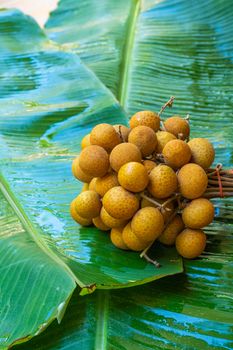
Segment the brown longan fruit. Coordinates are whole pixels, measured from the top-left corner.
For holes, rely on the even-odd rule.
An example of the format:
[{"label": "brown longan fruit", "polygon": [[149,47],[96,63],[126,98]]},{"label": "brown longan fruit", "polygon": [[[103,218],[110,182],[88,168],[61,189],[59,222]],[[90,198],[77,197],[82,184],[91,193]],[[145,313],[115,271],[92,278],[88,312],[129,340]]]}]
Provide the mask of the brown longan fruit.
[{"label": "brown longan fruit", "polygon": [[73,200],[70,205],[70,213],[72,218],[78,223],[83,226],[90,226],[92,223],[92,219],[84,218],[79,215],[76,210],[76,207],[75,200]]},{"label": "brown longan fruit", "polygon": [[96,191],[95,187],[96,185],[97,177],[95,177],[90,181],[89,186],[89,190],[91,190]]},{"label": "brown longan fruit", "polygon": [[176,248],[179,254],[183,257],[188,259],[192,259],[197,257],[202,254],[205,248],[206,244],[206,237],[205,233],[201,230],[196,230],[188,228],[184,230],[177,236],[176,241]]},{"label": "brown longan fruit", "polygon": [[88,190],[89,191],[81,192],[75,199],[75,207],[76,211],[81,217],[89,219],[92,219],[98,216],[99,216],[101,208],[101,202],[98,194],[94,191]]},{"label": "brown longan fruit", "polygon": [[159,130],[160,126],[160,118],[158,114],[154,112],[150,111],[139,111],[132,116],[129,123],[130,123],[131,130],[132,129],[140,125],[149,127],[155,131],[155,132]]},{"label": "brown longan fruit", "polygon": [[127,224],[127,220],[121,219],[117,219],[108,214],[108,213],[103,206],[101,209],[100,216],[102,220],[105,225],[111,228],[116,228],[124,226]]},{"label": "brown longan fruit", "polygon": [[148,242],[148,243],[155,240],[162,232],[164,227],[164,220],[162,215],[158,209],[153,207],[146,207],[137,211],[137,212],[134,216],[131,222],[131,228],[133,232],[134,232],[138,239]]},{"label": "brown longan fruit", "polygon": [[175,135],[166,131],[159,131],[156,133],[157,139],[157,149],[156,147],[157,153],[162,153],[164,147],[169,141],[174,140],[176,139]]},{"label": "brown longan fruit", "polygon": [[178,175],[179,190],[184,197],[190,199],[195,199],[202,196],[206,190],[208,183],[208,178],[203,168],[198,165],[193,163],[190,163],[185,165],[179,170]]},{"label": "brown longan fruit", "polygon": [[113,173],[109,173],[104,176],[105,177],[98,178],[96,179],[95,186],[95,190],[102,198],[106,192],[113,187],[118,186],[119,186],[118,177],[117,179],[117,174]]},{"label": "brown longan fruit", "polygon": [[109,231],[111,228],[106,225],[105,224],[102,220],[100,216],[93,218],[92,221],[96,228],[97,228],[103,231]]},{"label": "brown longan fruit", "polygon": [[72,165],[72,172],[75,177],[80,181],[88,183],[92,180],[93,177],[87,174],[80,168],[79,161],[79,156],[78,156],[73,160]]},{"label": "brown longan fruit", "polygon": [[143,160],[143,162],[142,162],[146,169],[148,174],[157,166],[157,163],[153,162],[155,161],[149,160]]},{"label": "brown longan fruit", "polygon": [[[163,210],[161,210],[161,213],[164,219],[164,222],[165,224],[173,213],[175,208],[173,202],[171,201],[166,204]],[[145,198],[142,198],[141,203],[141,208],[148,207],[152,207],[159,208],[157,207],[159,206]],[[161,204],[163,204],[165,200],[163,198],[162,200],[157,198],[156,197],[156,202],[158,202]]]},{"label": "brown longan fruit", "polygon": [[174,245],[176,240],[177,235],[183,230],[185,226],[183,221],[181,217],[178,215],[177,214],[174,218],[168,225],[159,237],[158,240],[162,243],[169,246]]},{"label": "brown longan fruit", "polygon": [[141,153],[138,147],[135,145],[131,143],[122,143],[118,145],[112,150],[112,151],[110,155],[110,164],[113,170],[117,171],[118,172],[121,167],[122,166],[127,163],[132,161],[141,163]]},{"label": "brown longan fruit", "polygon": [[166,131],[167,131],[175,135],[176,137],[181,139],[184,140],[188,138],[190,133],[190,127],[188,121],[187,121],[179,116],[175,115],[167,119],[164,123],[164,124]]},{"label": "brown longan fruit", "polygon": [[105,209],[110,215],[118,219],[128,220],[129,219],[133,216],[138,209],[139,207],[139,201],[135,195],[121,187],[122,186],[118,186],[110,189],[104,196],[102,201]]},{"label": "brown longan fruit", "polygon": [[204,138],[194,138],[188,142],[188,146],[190,147],[191,151],[192,158],[192,162],[197,164],[201,166],[202,168],[206,169],[210,167],[214,160],[215,156],[215,152],[213,147],[209,140]]},{"label": "brown longan fruit", "polygon": [[118,173],[118,180],[121,186],[126,189],[132,192],[140,192],[144,190],[147,186],[149,181],[149,177],[146,169],[143,164],[136,162],[131,162],[124,164],[120,169]]},{"label": "brown longan fruit", "polygon": [[141,251],[145,249],[148,245],[148,242],[141,241],[135,234],[132,230],[131,226],[131,222],[129,222],[124,228],[122,233],[122,237],[124,242],[128,248],[134,251]]},{"label": "brown longan fruit", "polygon": [[111,230],[110,237],[111,241],[116,247],[124,250],[128,250],[129,249],[125,243],[124,242],[122,237],[122,233],[124,228],[124,225],[123,227],[113,228]]},{"label": "brown longan fruit", "polygon": [[170,167],[166,165],[159,165],[153,169],[149,175],[149,182],[148,189],[151,194],[156,198],[167,198],[177,190],[178,181],[177,183],[177,177],[173,169]]},{"label": "brown longan fruit", "polygon": [[92,130],[90,134],[90,140],[92,145],[97,145],[102,147],[108,152],[110,152],[117,144],[121,143],[121,140],[119,135],[111,124],[102,123],[97,125],[92,129]]},{"label": "brown longan fruit", "polygon": [[120,137],[120,138],[122,142],[127,142],[128,140],[128,136],[130,132],[130,128],[129,128],[124,125],[120,124],[115,124],[117,125],[113,125],[114,128],[117,132]]},{"label": "brown longan fruit", "polygon": [[135,144],[139,149],[144,157],[151,155],[155,150],[157,145],[157,139],[156,134],[151,128],[146,126],[141,125],[132,129],[128,137],[129,144],[130,143]]},{"label": "brown longan fruit", "polygon": [[172,167],[172,168],[177,169],[181,167],[189,162],[191,157],[191,151],[187,143],[182,140],[175,139],[168,142],[163,149],[162,153],[164,157],[165,163]]},{"label": "brown longan fruit", "polygon": [[85,149],[84,148],[91,145],[90,138],[90,133],[86,135],[85,135],[82,140],[81,143],[81,149]]},{"label": "brown longan fruit", "polygon": [[199,198],[191,201],[184,209],[182,213],[182,218],[186,226],[187,227],[195,229],[200,229],[208,225],[213,221],[214,217],[214,207],[212,203],[207,199],[203,198]]},{"label": "brown longan fruit", "polygon": [[[82,171],[90,176],[95,177],[101,177],[105,175],[108,171],[109,167],[109,157],[105,149],[97,145],[90,145],[92,146],[88,146],[82,150],[79,159],[79,165]],[[84,181],[87,182],[89,181]]]}]

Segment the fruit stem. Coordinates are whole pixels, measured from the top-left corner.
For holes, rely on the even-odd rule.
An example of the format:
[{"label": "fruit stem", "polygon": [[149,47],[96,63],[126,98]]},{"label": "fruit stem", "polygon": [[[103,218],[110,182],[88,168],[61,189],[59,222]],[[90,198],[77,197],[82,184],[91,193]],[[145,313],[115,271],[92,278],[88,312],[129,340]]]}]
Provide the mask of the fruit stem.
[{"label": "fruit stem", "polygon": [[160,208],[162,208],[162,207],[161,203],[158,202],[152,198],[144,194],[146,193],[142,192],[141,191],[140,196],[145,199],[146,199]]},{"label": "fruit stem", "polygon": [[172,197],[171,197],[162,204],[161,207],[162,208],[166,207],[166,205],[175,200],[181,197],[181,194],[179,193],[174,193],[176,194]]},{"label": "fruit stem", "polygon": [[146,253],[144,256],[143,254],[143,259],[144,257],[146,261],[152,264],[157,268],[161,267],[161,265],[158,261],[151,259]]},{"label": "fruit stem", "polygon": [[[169,100],[162,106],[159,113],[158,114],[160,117],[164,111],[167,107],[171,108],[173,104],[175,97],[173,96],[171,96]],[[162,123],[163,127],[164,127],[164,126]],[[165,131],[165,128],[164,129]]]}]

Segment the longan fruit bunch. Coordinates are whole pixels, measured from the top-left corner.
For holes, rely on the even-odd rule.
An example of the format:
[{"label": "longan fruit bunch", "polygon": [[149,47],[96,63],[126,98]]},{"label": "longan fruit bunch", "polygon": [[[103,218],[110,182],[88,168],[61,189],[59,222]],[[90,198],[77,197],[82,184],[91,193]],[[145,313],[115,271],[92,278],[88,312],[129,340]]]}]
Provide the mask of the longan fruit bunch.
[{"label": "longan fruit bunch", "polygon": [[70,211],[73,219],[82,226],[93,225],[103,231],[110,231],[110,240],[116,247],[124,250],[143,251],[142,255],[149,261],[147,251],[156,240],[168,246],[175,245],[179,254],[187,259],[196,258],[204,251],[206,243],[206,236],[202,229],[213,221],[214,215],[214,208],[212,204],[205,196],[208,185],[207,169],[213,164],[215,154],[213,146],[206,138],[196,138],[189,140],[190,132],[190,124],[188,119],[175,115],[163,120],[161,116],[167,106],[171,107],[174,98],[171,98],[161,109],[159,113],[151,111],[141,111],[134,114],[129,121],[129,127],[125,125],[112,125],[105,123],[97,124],[81,141],[81,153],[73,160],[72,167],[73,176],[84,183],[82,191],[71,203]]}]

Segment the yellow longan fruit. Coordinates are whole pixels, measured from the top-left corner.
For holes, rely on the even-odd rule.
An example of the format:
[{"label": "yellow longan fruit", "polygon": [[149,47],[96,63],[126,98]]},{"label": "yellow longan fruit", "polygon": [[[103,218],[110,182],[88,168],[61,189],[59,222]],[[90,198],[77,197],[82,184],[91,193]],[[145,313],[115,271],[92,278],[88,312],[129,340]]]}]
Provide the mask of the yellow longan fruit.
[{"label": "yellow longan fruit", "polygon": [[92,180],[93,177],[87,174],[80,168],[79,161],[79,156],[75,158],[72,163],[72,172],[75,177],[80,181],[88,183]]},{"label": "yellow longan fruit", "polygon": [[81,143],[81,149],[85,149],[84,148],[91,145],[90,138],[90,133],[86,135],[85,135],[82,140]]},{"label": "yellow longan fruit", "polygon": [[90,181],[89,186],[89,190],[91,190],[96,191],[95,187],[96,185],[97,177],[95,177]]},{"label": "yellow longan fruit", "polygon": [[207,199],[203,198],[199,198],[191,201],[184,209],[182,213],[182,218],[186,226],[187,227],[195,229],[200,229],[208,225],[213,221],[214,217],[214,207],[212,203]]},{"label": "yellow longan fruit", "polygon": [[120,169],[118,173],[118,180],[121,186],[126,189],[132,192],[140,192],[144,190],[147,186],[149,181],[149,177],[146,168],[141,163],[135,162],[131,162],[124,164]]},{"label": "yellow longan fruit", "polygon": [[115,124],[117,125],[113,125],[114,129],[115,129],[123,142],[127,142],[128,140],[128,136],[130,132],[130,128],[129,128],[124,125],[120,124]]},{"label": "yellow longan fruit", "polygon": [[79,215],[76,210],[75,205],[76,207],[75,202],[75,200],[73,200],[70,205],[70,213],[72,218],[78,223],[83,226],[90,226],[92,223],[92,219],[84,218]]},{"label": "yellow longan fruit", "polygon": [[169,118],[164,122],[165,130],[175,135],[176,137],[181,139],[184,140],[189,137],[190,131],[190,127],[188,122],[180,117],[181,116],[174,116]]},{"label": "yellow longan fruit", "polygon": [[92,130],[90,134],[90,140],[92,145],[97,145],[102,147],[108,152],[110,152],[117,144],[121,143],[121,140],[119,135],[111,124],[102,123],[95,126]]},{"label": "yellow longan fruit", "polygon": [[110,164],[113,170],[117,171],[118,172],[121,167],[122,166],[127,163],[132,161],[141,163],[141,153],[138,147],[135,145],[131,143],[122,143],[118,145],[112,150],[112,151],[110,155]]},{"label": "yellow longan fruit", "polygon": [[202,254],[205,248],[206,244],[206,237],[205,233],[201,230],[194,230],[188,228],[184,230],[177,236],[176,241],[176,248],[179,254],[183,257],[188,259],[192,259],[197,257]]},{"label": "yellow longan fruit", "polygon": [[122,237],[123,241],[129,249],[133,250],[134,251],[141,251],[143,250],[148,246],[148,242],[141,241],[135,234],[132,230],[130,221],[124,228],[122,233]]},{"label": "yellow longan fruit", "polygon": [[158,165],[153,161],[149,160],[143,160],[143,165],[144,165],[146,169],[148,174]]},{"label": "yellow longan fruit", "polygon": [[159,165],[153,169],[149,175],[149,182],[148,189],[149,191],[154,197],[159,198],[167,198],[177,190],[178,181],[177,183],[177,177],[173,169],[166,165]]},{"label": "yellow longan fruit", "polygon": [[210,167],[214,160],[215,156],[215,152],[213,147],[211,143],[207,139],[203,138],[194,138],[188,142],[189,148],[190,146],[191,151],[192,159],[191,157],[192,162],[197,164],[201,166],[202,168],[206,169]]},{"label": "yellow longan fruit", "polygon": [[76,211],[81,217],[89,219],[92,219],[98,216],[100,212],[101,208],[101,202],[98,194],[94,191],[89,190],[79,194],[75,199],[75,207]]},{"label": "yellow longan fruit", "polygon": [[156,133],[149,127],[140,125],[132,129],[128,137],[129,144],[130,143],[135,144],[139,149],[144,157],[151,155],[155,150],[157,145],[157,140]]},{"label": "yellow longan fruit", "polygon": [[104,231],[109,231],[111,228],[106,225],[105,224],[102,220],[100,216],[97,217],[92,219],[92,221],[95,226],[96,227],[101,230]]},{"label": "yellow longan fruit", "polygon": [[127,220],[131,218],[139,208],[139,201],[135,195],[126,190],[122,187],[120,186],[119,186],[111,188],[104,196],[103,199],[103,205],[106,211],[112,216],[118,219],[122,219]]},{"label": "yellow longan fruit", "polygon": [[121,219],[117,219],[108,214],[108,213],[103,206],[101,209],[100,216],[102,220],[105,225],[111,228],[116,228],[124,226],[127,224],[127,220]]},{"label": "yellow longan fruit", "polygon": [[89,190],[89,184],[88,183],[84,183],[84,184],[81,191],[82,192]]},{"label": "yellow longan fruit", "polygon": [[185,226],[183,222],[181,217],[178,215],[177,214],[174,218],[168,225],[159,237],[158,240],[162,243],[166,245],[174,245],[176,240],[177,235],[183,230]]},{"label": "yellow longan fruit", "polygon": [[[82,150],[79,159],[79,165],[82,171],[90,176],[95,177],[101,177],[105,175],[108,171],[109,167],[109,157],[105,149],[97,145],[92,145],[87,147]],[[84,181],[87,182],[89,181]]]},{"label": "yellow longan fruit", "polygon": [[137,211],[137,212],[134,216],[131,222],[131,228],[134,233],[137,237],[139,239],[143,241],[149,242],[153,241],[162,233],[164,226],[164,220],[162,215],[159,210],[153,207],[146,207]]},{"label": "yellow longan fruit", "polygon": [[164,148],[162,152],[162,153],[164,157],[165,163],[172,167],[172,168],[177,169],[181,167],[189,162],[191,157],[191,151],[188,145],[184,141],[176,139],[177,140],[172,140],[167,143]]},{"label": "yellow longan fruit", "polygon": [[95,183],[95,190],[102,198],[106,192],[110,189],[116,186],[119,186],[118,177],[117,179],[117,174],[113,173],[109,173],[104,176],[105,177],[97,178],[97,179]]},{"label": "yellow longan fruit", "polygon": [[[162,209],[161,213],[164,219],[164,222],[165,224],[173,213],[174,211],[174,206],[173,202],[168,202],[170,203],[167,203],[163,210]],[[141,203],[141,208],[147,207],[151,207],[158,208],[158,205],[157,205],[145,198],[142,198]],[[163,198],[163,200],[156,198],[156,201],[160,203],[161,205],[165,201]]]},{"label": "yellow longan fruit", "polygon": [[150,111],[140,111],[138,112],[132,116],[129,123],[130,123],[131,130],[132,129],[140,125],[149,127],[155,131],[155,132],[159,130],[160,126],[160,118],[158,114],[154,112]]},{"label": "yellow longan fruit", "polygon": [[159,131],[156,133],[157,139],[157,143],[158,141],[157,148],[157,153],[162,153],[164,147],[169,141],[174,140],[176,139],[175,135],[166,131]]},{"label": "yellow longan fruit", "polygon": [[179,188],[182,195],[186,198],[190,199],[194,199],[202,196],[206,190],[208,183],[208,178],[204,170],[199,165],[192,163],[190,163],[183,166],[178,173],[178,178]]},{"label": "yellow longan fruit", "polygon": [[111,230],[110,237],[111,241],[116,247],[124,250],[128,250],[129,249],[125,243],[124,242],[122,236],[122,232],[124,228],[125,227],[119,227],[117,228],[112,228]]}]

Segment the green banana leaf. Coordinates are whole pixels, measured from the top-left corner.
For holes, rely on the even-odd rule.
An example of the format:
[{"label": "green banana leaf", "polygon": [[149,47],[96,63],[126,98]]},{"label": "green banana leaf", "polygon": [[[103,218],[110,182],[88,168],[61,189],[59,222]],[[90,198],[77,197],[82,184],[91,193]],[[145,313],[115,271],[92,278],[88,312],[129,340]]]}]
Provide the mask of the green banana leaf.
[{"label": "green banana leaf", "polygon": [[182,260],[173,248],[169,249],[159,246],[153,251],[163,266],[159,269],[139,258],[138,253],[121,251],[112,246],[108,234],[93,228],[81,228],[70,218],[69,207],[71,201],[81,189],[81,184],[72,177],[71,170],[71,162],[80,150],[80,140],[94,125],[102,120],[113,123],[126,122],[126,115],[114,97],[74,54],[68,53],[62,48],[48,40],[44,33],[32,19],[15,10],[0,10],[0,97],[0,145],[1,149],[0,158],[1,169],[0,180],[1,199],[0,216],[1,243],[0,268],[1,273],[0,288],[0,349],[4,349],[11,344],[23,342],[44,329],[54,318],[61,319],[76,283],[81,287],[81,294],[91,293],[97,288],[119,288],[141,284],[183,271]]}]

